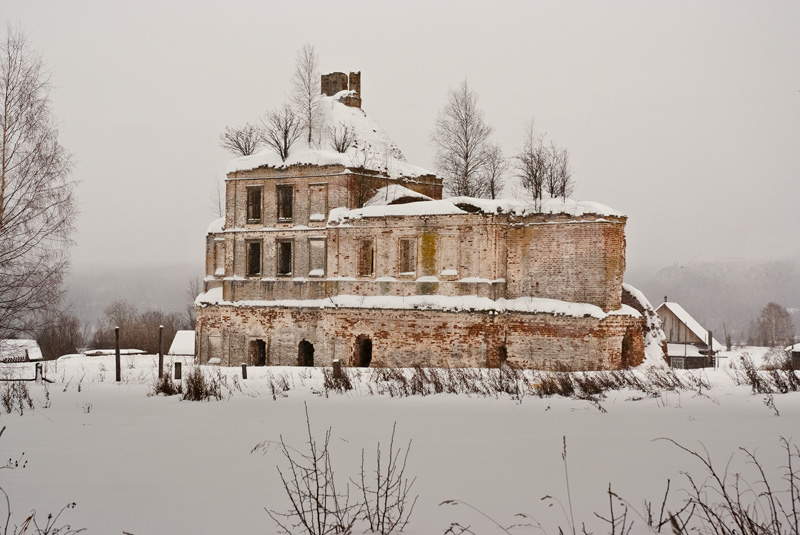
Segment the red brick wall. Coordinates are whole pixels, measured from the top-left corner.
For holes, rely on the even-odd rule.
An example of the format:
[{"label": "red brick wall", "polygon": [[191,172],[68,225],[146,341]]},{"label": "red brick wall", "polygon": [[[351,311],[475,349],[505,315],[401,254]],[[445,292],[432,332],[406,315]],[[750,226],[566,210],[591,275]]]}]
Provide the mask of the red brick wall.
[{"label": "red brick wall", "polygon": [[[643,360],[642,319],[625,316],[609,316],[603,320],[520,313],[447,312],[431,310],[340,309],[210,306],[198,310],[199,358],[204,364],[211,357],[221,357],[222,364],[235,366],[250,361],[248,349],[251,340],[261,339],[267,343],[268,365],[297,365],[299,342],[305,339],[315,347],[315,365],[330,366],[333,359],[340,359],[345,365],[354,365],[357,338],[366,334],[372,341],[372,365],[386,365],[406,367],[413,365],[467,367],[497,366],[500,347],[505,347],[509,361],[526,368],[549,369],[613,369],[621,366],[623,338],[628,332],[632,338],[632,349],[627,358],[627,365],[637,365]],[[222,342],[219,354],[210,354],[209,335],[219,335]]]}]

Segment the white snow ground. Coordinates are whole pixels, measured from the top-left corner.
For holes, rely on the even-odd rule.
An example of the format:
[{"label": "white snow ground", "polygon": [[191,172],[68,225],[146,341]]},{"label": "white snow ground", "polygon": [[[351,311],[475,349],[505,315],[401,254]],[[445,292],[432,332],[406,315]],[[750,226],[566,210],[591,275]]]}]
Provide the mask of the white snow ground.
[{"label": "white snow ground", "polygon": [[[28,461],[23,468],[1,470],[0,485],[10,496],[13,523],[20,524],[33,508],[42,517],[74,500],[78,507],[65,512],[61,519],[92,534],[198,534],[278,532],[263,508],[285,510],[289,506],[275,469],[285,461],[275,447],[252,454],[257,443],[284,440],[302,450],[305,430],[304,403],[308,405],[312,428],[320,440],[328,427],[332,427],[332,461],[341,486],[348,477],[357,477],[362,447],[372,459],[377,442],[388,443],[394,421],[397,425],[397,444],[413,439],[406,473],[417,477],[413,490],[420,495],[405,534],[442,533],[453,520],[470,525],[476,533],[501,533],[467,506],[438,505],[448,499],[463,500],[506,525],[519,521],[514,513],[529,513],[551,533],[557,533],[556,525],[567,527],[565,473],[561,457],[562,437],[566,437],[570,487],[575,520],[596,533],[608,532],[592,512],[607,513],[609,483],[641,513],[645,497],[660,505],[667,479],[671,480],[675,500],[686,483],[680,471],[702,474],[699,463],[660,437],[667,437],[694,449],[706,446],[721,467],[740,446],[754,450],[776,481],[785,459],[778,440],[781,436],[800,442],[800,393],[773,396],[780,417],[746,386],[736,386],[727,367],[700,372],[711,382],[710,390],[666,392],[652,398],[633,391],[610,392],[600,403],[606,414],[588,401],[565,398],[525,398],[442,395],[402,398],[368,394],[366,382],[347,394],[321,395],[322,371],[296,368],[248,368],[249,378],[221,401],[199,402],[181,401],[179,397],[149,396],[157,357],[122,356],[122,383],[114,383],[114,356],[69,356],[46,364],[46,376],[56,381],[46,387],[28,383],[36,409],[0,414],[2,456]],[[273,401],[269,381],[283,375],[290,381],[290,391]],[[33,377],[33,364],[5,366],[7,373]],[[748,469],[741,454],[736,454],[730,471]],[[241,369],[222,369],[231,386]],[[565,509],[540,500],[546,494],[559,498]],[[634,533],[645,532],[642,521],[634,515]],[[541,533],[531,527],[514,533]]]}]

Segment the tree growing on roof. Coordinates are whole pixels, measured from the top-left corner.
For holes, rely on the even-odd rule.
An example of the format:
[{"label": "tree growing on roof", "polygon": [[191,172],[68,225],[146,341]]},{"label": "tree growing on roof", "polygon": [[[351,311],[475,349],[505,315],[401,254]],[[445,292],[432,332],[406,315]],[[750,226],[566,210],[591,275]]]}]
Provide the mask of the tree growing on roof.
[{"label": "tree growing on roof", "polygon": [[486,124],[483,111],[477,105],[478,95],[470,89],[465,79],[456,89],[449,89],[444,108],[440,110],[431,139],[436,148],[435,163],[436,169],[443,177],[445,190],[449,196],[487,197],[488,193],[487,174],[487,166],[490,156],[491,146],[489,139],[493,131],[492,127]]},{"label": "tree growing on roof", "polygon": [[548,150],[544,143],[544,136],[535,132],[533,119],[526,121],[522,149],[514,158],[516,173],[523,188],[531,195],[538,211],[541,206],[541,202],[549,167],[549,155]]},{"label": "tree growing on roof", "polygon": [[563,201],[572,194],[574,187],[569,152],[566,148],[562,148],[551,142],[545,145],[545,135],[536,133],[534,126],[534,120],[530,119],[525,124],[525,131],[523,139],[523,149],[514,157],[516,171],[522,185],[532,197],[539,210],[545,192],[552,198],[561,197]]},{"label": "tree growing on roof", "polygon": [[487,196],[492,199],[496,199],[501,196],[503,188],[505,184],[505,179],[508,168],[508,162],[503,153],[501,147],[497,144],[490,144],[488,151],[486,165],[486,174]]},{"label": "tree growing on roof", "polygon": [[0,189],[0,338],[11,337],[21,331],[36,329],[59,301],[63,292],[62,280],[68,269],[68,254],[76,211],[75,200],[75,181],[71,179],[72,155],[58,142],[58,131],[51,111],[49,76],[38,53],[32,49],[23,30],[8,25],[5,41],[0,44]]},{"label": "tree growing on roof", "polygon": [[249,123],[245,123],[245,125],[240,127],[230,127],[226,126],[224,131],[220,135],[220,146],[232,153],[238,156],[248,156],[255,153],[262,143],[262,137],[261,132],[258,127]]},{"label": "tree growing on roof", "polygon": [[338,125],[329,126],[327,129],[329,144],[335,150],[340,153],[346,153],[348,149],[356,143],[355,133],[351,125],[349,125],[343,121],[340,121]]},{"label": "tree growing on roof", "polygon": [[549,149],[547,174],[545,184],[547,193],[553,198],[560,197],[565,201],[573,192],[574,184],[570,162],[569,151],[565,148],[561,148],[551,141]]},{"label": "tree growing on roof", "polygon": [[289,105],[285,104],[282,108],[268,111],[262,119],[262,138],[265,144],[275,151],[281,157],[282,161],[286,160],[293,145],[302,135],[303,131],[301,120]]},{"label": "tree growing on roof", "polygon": [[307,44],[297,51],[295,67],[292,77],[290,100],[292,107],[307,135],[307,141],[310,147],[315,136],[321,129],[321,118],[320,104],[321,96],[319,67],[318,57],[313,45]]}]

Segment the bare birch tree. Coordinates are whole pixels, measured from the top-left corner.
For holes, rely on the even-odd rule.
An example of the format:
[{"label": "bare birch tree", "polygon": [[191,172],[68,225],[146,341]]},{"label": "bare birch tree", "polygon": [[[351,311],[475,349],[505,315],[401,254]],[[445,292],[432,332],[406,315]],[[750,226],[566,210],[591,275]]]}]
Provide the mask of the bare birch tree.
[{"label": "bare birch tree", "polygon": [[211,215],[216,218],[221,218],[225,216],[225,200],[226,188],[224,179],[222,175],[217,175],[212,178],[209,187],[208,208]]},{"label": "bare birch tree", "polygon": [[303,129],[305,129],[309,146],[321,127],[320,95],[321,91],[320,85],[319,60],[313,45],[306,44],[297,52],[295,68],[291,82],[291,94],[290,99],[292,107],[299,118]]},{"label": "bare birch tree", "polygon": [[281,109],[268,111],[262,119],[262,138],[265,144],[277,152],[283,161],[285,161],[293,144],[302,136],[303,132],[301,120],[295,113],[289,105],[284,105]]},{"label": "bare birch tree", "polygon": [[262,142],[261,133],[258,127],[247,122],[243,127],[230,127],[226,126],[224,131],[220,135],[220,146],[232,153],[238,156],[248,156],[254,154],[260,146]]},{"label": "bare birch tree", "polygon": [[75,214],[75,181],[71,179],[72,156],[58,141],[58,131],[51,113],[49,94],[49,79],[39,54],[32,50],[23,29],[8,26],[5,41],[0,44],[0,130],[1,157],[0,198],[0,339],[39,327],[43,316],[58,303],[63,292],[62,281],[68,269],[68,252]]},{"label": "bare birch tree", "polygon": [[533,118],[526,122],[522,149],[514,158],[514,165],[522,186],[532,197],[537,210],[541,208],[541,202],[549,170],[549,150],[544,144],[544,137],[535,133]]},{"label": "bare birch tree", "polygon": [[433,143],[436,147],[435,164],[437,170],[443,177],[445,190],[448,195],[459,196],[484,197],[488,192],[486,181],[486,168],[489,150],[489,138],[494,130],[484,122],[484,112],[477,106],[478,95],[469,88],[465,79],[458,88],[449,90],[446,104],[437,117],[435,129],[431,137]]},{"label": "bare birch tree", "polygon": [[502,193],[503,188],[505,184],[505,179],[508,168],[508,162],[503,153],[501,147],[497,144],[490,144],[488,149],[485,172],[486,176],[487,196],[492,199],[497,199]]},{"label": "bare birch tree", "polygon": [[551,198],[561,197],[563,201],[572,194],[574,187],[574,181],[572,177],[572,172],[570,164],[569,151],[565,148],[561,148],[552,142],[550,144],[548,158],[548,168],[546,182],[546,189]]}]

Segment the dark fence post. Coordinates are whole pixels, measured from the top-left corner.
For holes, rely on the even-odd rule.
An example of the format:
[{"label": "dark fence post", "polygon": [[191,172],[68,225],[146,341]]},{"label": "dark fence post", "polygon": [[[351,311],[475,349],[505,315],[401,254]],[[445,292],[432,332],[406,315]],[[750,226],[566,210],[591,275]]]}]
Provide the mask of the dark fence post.
[{"label": "dark fence post", "polygon": [[339,359],[335,359],[332,361],[333,375],[333,379],[340,380],[343,378],[342,373],[341,363]]},{"label": "dark fence post", "polygon": [[119,338],[119,334],[120,328],[115,326],[115,371],[116,383],[121,381],[120,345]]},{"label": "dark fence post", "polygon": [[182,378],[181,362],[175,362],[174,365],[174,379],[177,380],[181,380]]},{"label": "dark fence post", "polygon": [[246,363],[242,363],[242,380],[247,379],[247,365]]},{"label": "dark fence post", "polygon": [[159,337],[158,346],[159,350],[158,357],[158,377],[160,380],[163,376],[163,348],[162,344],[163,336],[163,331],[164,327],[162,324],[159,328]]}]

